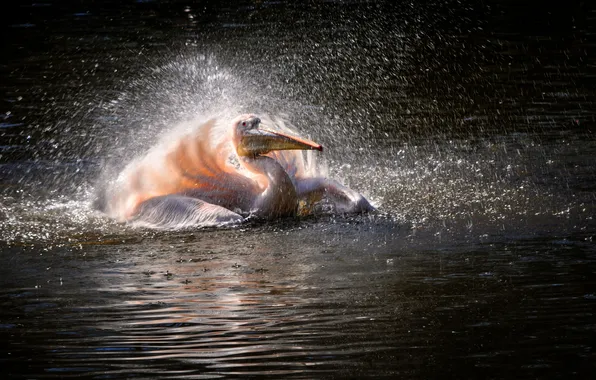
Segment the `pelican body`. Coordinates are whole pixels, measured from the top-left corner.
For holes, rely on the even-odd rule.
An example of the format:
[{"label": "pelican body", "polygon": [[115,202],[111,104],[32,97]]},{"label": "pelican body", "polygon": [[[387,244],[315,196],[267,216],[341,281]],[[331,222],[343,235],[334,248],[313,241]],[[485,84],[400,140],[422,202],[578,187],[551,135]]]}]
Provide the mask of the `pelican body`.
[{"label": "pelican body", "polygon": [[259,118],[251,113],[235,118],[220,139],[214,138],[215,120],[211,120],[174,141],[169,145],[150,152],[144,157],[128,165],[104,195],[102,209],[117,220],[155,228],[171,228],[223,225],[242,222],[248,217],[271,219],[296,215],[299,211],[305,214],[318,202],[326,197],[339,212],[360,213],[374,210],[373,206],[360,194],[324,176],[314,176],[310,174],[301,151],[308,150],[322,151],[322,146],[312,141],[292,135],[283,131],[263,127]]}]

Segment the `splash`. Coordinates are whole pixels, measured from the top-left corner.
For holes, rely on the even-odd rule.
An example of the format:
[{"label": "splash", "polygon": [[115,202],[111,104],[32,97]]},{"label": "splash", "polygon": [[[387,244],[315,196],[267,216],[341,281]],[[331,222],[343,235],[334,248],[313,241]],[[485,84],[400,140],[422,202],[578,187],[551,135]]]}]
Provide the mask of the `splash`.
[{"label": "splash", "polygon": [[[359,191],[397,223],[410,222],[424,226],[435,224],[435,231],[445,230],[455,223],[464,230],[480,235],[496,233],[516,222],[518,226],[529,225],[528,230],[540,230],[542,224],[563,225],[576,214],[580,220],[590,218],[593,202],[585,192],[573,194],[553,182],[544,183],[545,178],[562,178],[572,186],[576,177],[578,185],[591,174],[588,156],[595,150],[591,144],[582,152],[572,144],[540,145],[540,137],[517,135],[506,136],[490,135],[471,141],[454,142],[430,137],[415,142],[415,136],[382,133],[389,128],[402,128],[390,115],[379,113],[378,120],[365,134],[360,129],[369,125],[365,116],[346,117],[332,107],[300,102],[282,95],[296,91],[295,84],[284,87],[278,82],[256,77],[246,80],[241,67],[228,68],[213,56],[186,53],[175,56],[164,56],[135,67],[139,74],[115,88],[95,88],[84,100],[93,106],[93,113],[74,108],[70,112],[87,117],[76,122],[77,134],[71,129],[55,132],[52,139],[59,151],[52,160],[0,164],[3,189],[0,216],[0,240],[13,242],[26,241],[68,241],[82,235],[97,236],[127,231],[126,226],[112,221],[123,219],[121,214],[109,212],[114,218],[107,218],[90,208],[97,187],[112,186],[121,174],[138,164],[146,156],[157,156],[173,143],[209,119],[228,120],[238,114],[253,112],[263,116],[263,123],[275,124],[278,130],[311,136],[326,147],[325,159],[313,153],[292,157],[289,161],[300,160],[293,164],[314,176],[334,178]],[[570,157],[578,157],[587,164],[579,166],[577,176],[567,175],[568,165],[555,153],[564,151]],[[219,124],[211,134],[215,142],[224,137]],[[56,125],[71,125],[64,116]],[[40,144],[36,149],[41,152],[48,147]],[[287,156],[276,156],[281,162]]]},{"label": "splash", "polygon": [[[97,188],[110,187],[127,167],[131,168],[150,152],[154,155],[207,120],[212,119],[222,121],[246,112],[257,112],[266,123],[285,133],[298,134],[328,141],[328,136],[334,135],[333,126],[324,121],[330,119],[321,113],[321,108],[280,96],[292,90],[262,78],[247,78],[239,67],[230,68],[218,61],[215,56],[188,51],[174,55],[148,57],[143,64],[131,69],[137,72],[125,81],[92,88],[86,93],[76,93],[77,102],[65,102],[64,115],[55,115],[55,125],[40,126],[51,133],[51,139],[29,148],[33,153],[31,160],[0,163],[0,183],[2,187],[0,219],[0,240],[16,244],[24,243],[80,241],[114,233],[126,233],[126,226],[113,222],[121,217],[107,218],[92,207],[97,195]],[[327,161],[311,153],[296,155],[273,155],[294,176],[328,176]],[[219,124],[211,135],[217,140],[223,135]],[[336,149],[329,149],[324,156],[332,157]],[[290,125],[287,120],[296,121],[296,126]],[[45,105],[40,103],[41,112]]]}]

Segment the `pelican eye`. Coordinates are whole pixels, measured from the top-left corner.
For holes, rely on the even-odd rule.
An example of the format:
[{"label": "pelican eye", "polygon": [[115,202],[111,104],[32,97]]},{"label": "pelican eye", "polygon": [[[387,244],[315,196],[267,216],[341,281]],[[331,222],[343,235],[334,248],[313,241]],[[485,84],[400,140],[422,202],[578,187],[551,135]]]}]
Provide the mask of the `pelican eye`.
[{"label": "pelican eye", "polygon": [[259,122],[260,124],[260,119],[258,118],[248,118],[250,119],[243,120],[237,125],[244,127],[246,130],[258,128]]}]

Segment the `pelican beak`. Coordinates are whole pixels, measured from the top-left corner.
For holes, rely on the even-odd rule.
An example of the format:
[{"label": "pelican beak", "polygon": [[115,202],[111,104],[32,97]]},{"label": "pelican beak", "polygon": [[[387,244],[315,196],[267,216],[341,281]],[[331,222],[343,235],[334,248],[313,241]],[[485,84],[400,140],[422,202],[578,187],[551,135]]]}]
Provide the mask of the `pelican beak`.
[{"label": "pelican beak", "polygon": [[244,156],[254,156],[268,153],[275,150],[317,150],[322,152],[323,148],[321,145],[309,140],[279,132],[258,128],[247,130],[242,136],[240,144],[237,148],[239,155]]}]

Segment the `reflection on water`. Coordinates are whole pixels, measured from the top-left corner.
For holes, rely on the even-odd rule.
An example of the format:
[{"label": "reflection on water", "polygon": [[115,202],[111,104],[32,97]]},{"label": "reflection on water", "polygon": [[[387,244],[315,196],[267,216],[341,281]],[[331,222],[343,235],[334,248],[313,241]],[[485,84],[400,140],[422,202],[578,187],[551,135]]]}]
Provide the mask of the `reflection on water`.
[{"label": "reflection on water", "polygon": [[[596,257],[591,244],[574,240],[532,240],[468,246],[465,250],[459,245],[434,249],[413,246],[415,240],[406,234],[383,241],[383,225],[354,242],[353,230],[341,227],[320,234],[315,226],[275,229],[262,227],[247,231],[225,231],[168,236],[152,236],[132,242],[74,249],[55,249],[38,255],[28,250],[12,257],[12,269],[21,274],[18,287],[3,287],[4,316],[2,330],[10,345],[4,353],[15,365],[13,375],[46,374],[105,376],[110,377],[133,376],[150,377],[156,373],[176,378],[257,375],[276,377],[294,374],[298,377],[407,375],[424,377],[445,371],[466,376],[529,377],[548,375],[550,371],[588,371],[594,361],[589,338],[593,333],[594,282],[583,282],[592,276]],[[27,365],[32,349],[40,360]]]},{"label": "reflection on water", "polygon": [[[107,378],[227,378],[252,376],[278,378],[448,377],[467,378],[565,378],[593,373],[594,367],[596,280],[594,134],[594,13],[585,5],[560,9],[496,1],[486,4],[451,2],[423,5],[376,2],[327,2],[305,5],[283,2],[244,2],[240,5],[223,5],[218,2],[141,1],[128,4],[24,4],[2,28],[8,38],[1,55],[0,176],[0,341],[0,365],[9,378],[80,377]],[[324,146],[331,176],[366,194],[381,212],[357,217],[324,215],[265,224],[249,223],[233,228],[157,233],[114,223],[89,208],[96,186],[151,146],[168,129],[199,114],[218,112],[233,114],[247,111],[281,115]]]}]

